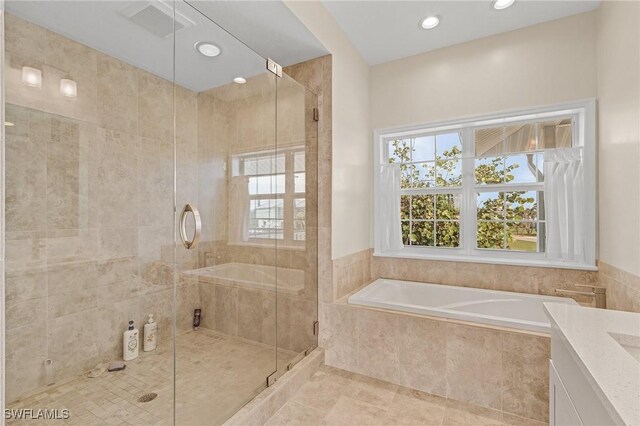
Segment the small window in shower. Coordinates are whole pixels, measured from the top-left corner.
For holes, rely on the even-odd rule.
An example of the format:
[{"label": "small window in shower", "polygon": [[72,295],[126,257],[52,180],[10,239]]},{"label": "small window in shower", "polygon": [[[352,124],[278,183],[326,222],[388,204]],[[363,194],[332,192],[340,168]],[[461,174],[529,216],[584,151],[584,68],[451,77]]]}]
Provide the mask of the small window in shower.
[{"label": "small window in shower", "polygon": [[[264,151],[233,156],[233,180],[241,179],[241,186],[231,187],[230,200],[238,200],[230,208],[230,215],[240,218],[242,239],[237,239],[234,243],[271,243],[275,240],[281,241],[285,246],[301,246],[306,239],[306,208],[305,152],[303,147]],[[249,190],[244,191],[245,185]]]}]

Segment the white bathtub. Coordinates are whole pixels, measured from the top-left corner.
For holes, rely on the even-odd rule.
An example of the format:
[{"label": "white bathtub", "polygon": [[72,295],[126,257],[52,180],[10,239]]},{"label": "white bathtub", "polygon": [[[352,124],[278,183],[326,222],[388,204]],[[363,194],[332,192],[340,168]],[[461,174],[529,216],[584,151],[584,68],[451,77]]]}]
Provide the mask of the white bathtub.
[{"label": "white bathtub", "polygon": [[184,275],[197,277],[199,282],[206,283],[227,285],[259,290],[272,291],[276,291],[276,275],[277,277],[277,290],[279,293],[294,294],[299,294],[304,290],[305,280],[305,274],[303,270],[283,268],[277,268],[272,266],[238,263],[226,263],[219,265],[184,271],[182,272]]},{"label": "white bathtub", "polygon": [[387,279],[378,279],[348,298],[348,302],[352,304],[447,318],[518,329],[549,333],[550,325],[543,309],[543,302],[551,302],[578,305],[573,299],[558,297],[471,288],[445,285],[421,283]]}]

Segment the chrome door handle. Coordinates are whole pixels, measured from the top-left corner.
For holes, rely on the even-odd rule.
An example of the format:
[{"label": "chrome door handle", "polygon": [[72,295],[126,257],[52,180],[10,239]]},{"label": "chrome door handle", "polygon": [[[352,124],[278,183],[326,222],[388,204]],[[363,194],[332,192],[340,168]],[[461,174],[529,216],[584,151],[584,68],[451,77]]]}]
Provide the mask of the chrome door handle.
[{"label": "chrome door handle", "polygon": [[[190,204],[186,204],[183,209],[180,216],[179,231],[182,242],[186,249],[191,249],[196,245],[200,238],[201,234],[201,220],[200,215],[197,209]],[[195,225],[195,229],[194,234],[191,240],[187,239],[186,222],[186,218],[189,213],[193,214]]]}]

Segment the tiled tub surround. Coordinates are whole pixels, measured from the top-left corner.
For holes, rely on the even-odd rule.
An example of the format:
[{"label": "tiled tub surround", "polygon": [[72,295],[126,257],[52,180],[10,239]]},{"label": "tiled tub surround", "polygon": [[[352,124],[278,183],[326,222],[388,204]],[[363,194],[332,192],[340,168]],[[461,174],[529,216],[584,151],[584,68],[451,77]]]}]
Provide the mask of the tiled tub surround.
[{"label": "tiled tub surround", "polygon": [[[334,301],[339,299],[377,278],[385,278],[497,290],[553,296],[557,296],[556,289],[585,290],[574,286],[578,284],[600,285],[607,288],[607,308],[635,312],[640,312],[640,277],[622,270],[602,261],[598,262],[598,271],[585,271],[569,269],[530,267],[492,264],[396,258],[373,256],[372,250],[365,250],[360,252],[334,260],[333,265],[334,283],[333,287]],[[584,306],[595,306],[595,301],[591,298],[578,296],[574,299]]]},{"label": "tiled tub surround", "polygon": [[[275,124],[266,122],[270,112],[250,98],[265,81],[251,79],[234,93],[233,84],[197,94],[176,85],[177,204],[196,203],[204,219],[203,238],[198,251],[187,251],[173,243],[173,84],[132,66],[11,15],[6,15],[7,119],[15,124],[7,129],[6,154],[6,270],[7,402],[13,401],[46,385],[44,359],[53,358],[56,383],[83,373],[99,363],[121,358],[122,333],[131,318],[141,328],[149,312],[158,320],[160,340],[170,339],[174,272],[221,263],[244,262],[305,270],[305,291],[298,297],[279,301],[279,343],[284,347],[307,346],[293,335],[305,319],[311,332],[317,294],[316,252],[317,224],[312,213],[316,202],[312,172],[317,165],[317,139],[305,140],[309,116],[299,115],[282,124],[288,143],[307,144],[308,194],[308,249],[288,250],[242,246],[227,244],[227,178],[223,165],[239,146],[244,152],[274,145]],[[275,298],[227,288],[241,310],[229,310],[229,320],[222,320],[227,308],[221,288],[216,306],[214,286],[203,289],[196,280],[178,275],[176,297],[178,331],[190,330],[194,308],[203,307],[204,326],[272,344],[275,336]],[[28,88],[20,82],[21,66],[37,64],[43,71],[43,89]],[[78,82],[78,98],[72,102],[59,95],[59,79],[67,75]],[[206,322],[217,316],[220,320],[217,326]]]},{"label": "tiled tub surround", "polygon": [[548,361],[550,353],[550,340],[548,335],[474,324],[456,321],[347,305],[343,298],[339,303],[324,306],[320,344],[325,350],[325,361],[328,365],[447,398],[483,406],[535,420],[546,421],[548,416]]},{"label": "tiled tub surround", "polygon": [[600,261],[598,264],[599,268],[598,274],[599,280],[599,284],[607,288],[607,308],[640,313],[640,277],[615,267],[605,262]]},{"label": "tiled tub surround", "polygon": [[[575,284],[591,284],[608,287],[608,308],[640,312],[640,278],[599,261],[599,272],[562,269],[392,258],[373,256],[371,249],[333,260],[333,303],[322,303],[320,345],[325,349],[326,364],[427,392],[497,409],[537,420],[547,420],[549,337],[543,334],[522,332],[491,327],[480,327],[459,322],[347,305],[346,296],[377,278],[383,277],[403,280],[556,296],[555,288],[581,290]],[[592,306],[594,302],[591,298],[577,297],[581,305]]]}]

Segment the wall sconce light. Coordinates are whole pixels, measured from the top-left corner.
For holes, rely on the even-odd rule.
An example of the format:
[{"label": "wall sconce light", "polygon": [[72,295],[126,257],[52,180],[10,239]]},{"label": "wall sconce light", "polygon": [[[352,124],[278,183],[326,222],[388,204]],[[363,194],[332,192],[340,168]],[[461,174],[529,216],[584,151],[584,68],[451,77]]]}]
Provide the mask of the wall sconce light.
[{"label": "wall sconce light", "polygon": [[37,88],[41,88],[42,84],[42,72],[38,69],[30,67],[24,66],[22,69],[22,82],[26,85]]},{"label": "wall sconce light", "polygon": [[77,96],[77,84],[74,80],[68,79],[61,79],[60,82],[60,91],[63,96],[70,98],[76,98]]}]

